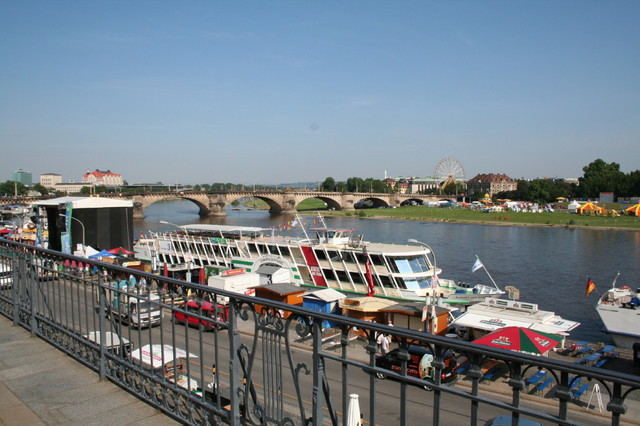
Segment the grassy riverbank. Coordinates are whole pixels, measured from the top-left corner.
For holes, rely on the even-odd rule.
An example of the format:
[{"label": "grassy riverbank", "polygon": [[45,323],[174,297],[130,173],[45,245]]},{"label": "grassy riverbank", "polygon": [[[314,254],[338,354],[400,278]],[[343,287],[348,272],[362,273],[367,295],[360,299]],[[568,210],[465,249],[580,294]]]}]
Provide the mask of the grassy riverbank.
[{"label": "grassy riverbank", "polygon": [[322,210],[324,216],[346,216],[368,218],[378,218],[455,223],[467,223],[520,226],[537,226],[627,230],[640,231],[640,218],[631,216],[610,217],[604,216],[583,216],[569,213],[565,210],[549,213],[504,212],[496,213],[487,213],[465,209],[454,209],[420,206],[409,206],[392,209],[364,209],[353,211],[323,211],[324,205],[319,199],[308,199],[299,205],[299,211]]},{"label": "grassy riverbank", "polygon": [[[519,226],[537,226],[577,228],[606,229],[640,231],[640,217],[626,216],[615,217],[603,216],[585,216],[568,213],[565,209],[550,213],[505,212],[489,213],[458,208],[453,209],[436,207],[416,206],[408,206],[391,209],[361,209],[353,211],[333,211],[325,210],[326,206],[321,200],[313,198],[305,200],[298,205],[298,211],[303,212],[321,211],[324,216],[341,216],[367,218],[377,218],[454,223],[466,223]],[[264,201],[252,199],[247,207],[258,209],[267,209],[268,205]],[[619,205],[606,205],[610,209],[620,209]]]}]

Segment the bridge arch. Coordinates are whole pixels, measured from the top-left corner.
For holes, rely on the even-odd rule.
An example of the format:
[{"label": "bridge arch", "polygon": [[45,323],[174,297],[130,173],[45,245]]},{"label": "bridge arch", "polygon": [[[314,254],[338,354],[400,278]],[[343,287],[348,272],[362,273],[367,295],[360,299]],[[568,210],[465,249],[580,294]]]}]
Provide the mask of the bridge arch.
[{"label": "bridge arch", "polygon": [[371,204],[366,206],[368,208],[385,208],[390,206],[389,202],[380,198],[375,196],[367,197],[366,196],[359,199],[354,205],[357,209],[359,206],[363,207],[362,204]]}]

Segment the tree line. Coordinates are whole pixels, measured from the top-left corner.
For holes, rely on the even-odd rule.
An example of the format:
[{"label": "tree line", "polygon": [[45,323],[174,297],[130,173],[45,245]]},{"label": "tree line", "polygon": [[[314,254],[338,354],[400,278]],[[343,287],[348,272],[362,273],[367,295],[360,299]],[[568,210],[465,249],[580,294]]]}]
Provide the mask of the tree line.
[{"label": "tree line", "polygon": [[[601,192],[613,192],[616,199],[626,199],[640,196],[640,170],[624,173],[617,162],[607,163],[600,158],[583,167],[583,176],[578,179],[578,184],[568,183],[561,179],[549,179],[517,180],[517,190],[498,193],[495,199],[509,199],[542,203],[551,203],[561,197],[568,198],[597,199]],[[337,181],[332,177],[327,177],[317,188],[322,191],[337,192],[357,192],[390,193],[397,190],[386,185],[381,179],[352,177],[344,181]],[[184,187],[185,190],[208,191],[272,190],[283,188],[276,185],[249,185],[229,183],[212,183]],[[7,181],[0,184],[0,196],[26,195],[31,191],[45,195],[52,194],[60,196],[65,194],[58,191],[53,192],[40,184],[28,187],[19,182]],[[106,193],[115,190],[104,186],[97,186],[92,189],[84,186],[80,192],[85,195]],[[449,185],[443,189],[443,193],[452,195],[459,194],[460,188],[454,185]],[[128,187],[124,186],[116,188],[118,192],[141,192],[141,187]],[[160,185],[156,187],[150,185],[142,192],[166,191],[168,187]],[[485,194],[479,193],[468,194],[473,201],[483,198]]]},{"label": "tree line", "polygon": [[614,162],[608,163],[598,158],[583,168],[584,175],[578,178],[578,184],[565,182],[560,179],[551,179],[517,180],[517,190],[502,192],[495,196],[499,199],[509,199],[545,203],[555,202],[560,197],[566,198],[597,199],[602,192],[612,192],[615,198],[625,200],[631,198],[640,197],[640,169],[626,174],[620,170],[620,165]]}]

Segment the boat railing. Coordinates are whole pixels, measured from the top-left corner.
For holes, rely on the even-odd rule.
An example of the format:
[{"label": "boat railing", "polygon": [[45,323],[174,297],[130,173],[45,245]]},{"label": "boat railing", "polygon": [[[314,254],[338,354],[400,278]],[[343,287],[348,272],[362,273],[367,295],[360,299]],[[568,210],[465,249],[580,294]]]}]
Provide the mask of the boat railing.
[{"label": "boat railing", "polygon": [[361,246],[363,242],[363,236],[364,235],[361,234],[357,235],[351,235],[348,242],[348,246],[350,247],[357,248]]}]

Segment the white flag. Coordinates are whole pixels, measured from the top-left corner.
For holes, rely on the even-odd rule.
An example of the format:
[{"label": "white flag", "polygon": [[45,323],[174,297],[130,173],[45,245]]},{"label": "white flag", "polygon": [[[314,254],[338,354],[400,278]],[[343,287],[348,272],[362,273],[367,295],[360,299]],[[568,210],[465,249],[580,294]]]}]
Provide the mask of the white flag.
[{"label": "white flag", "polygon": [[477,258],[472,267],[471,271],[472,273],[479,269],[484,267],[483,263],[481,262],[479,258]]}]

